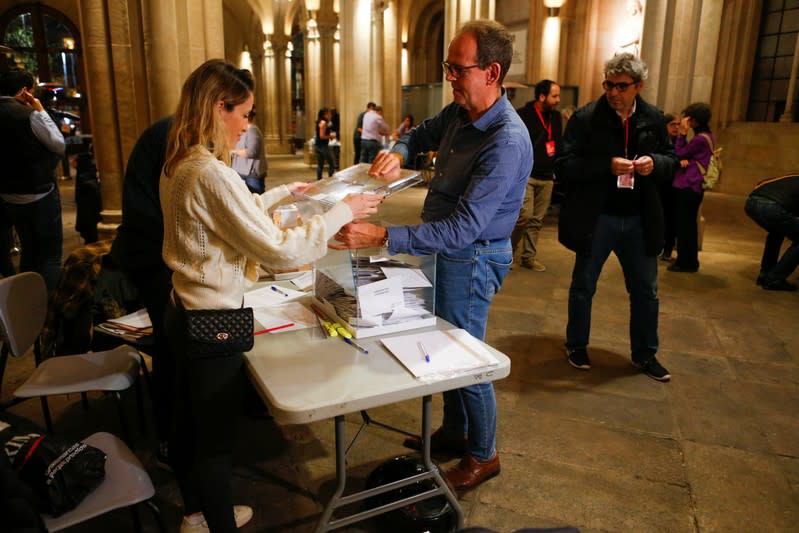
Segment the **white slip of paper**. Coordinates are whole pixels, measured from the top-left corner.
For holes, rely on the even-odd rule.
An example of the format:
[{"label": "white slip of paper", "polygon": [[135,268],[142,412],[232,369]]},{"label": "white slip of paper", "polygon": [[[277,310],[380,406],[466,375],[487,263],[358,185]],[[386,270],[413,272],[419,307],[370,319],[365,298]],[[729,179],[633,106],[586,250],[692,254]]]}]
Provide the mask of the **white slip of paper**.
[{"label": "white slip of paper", "polygon": [[[431,381],[484,367],[497,365],[499,361],[477,340],[463,329],[453,329],[446,331],[435,331],[397,336],[380,340],[384,345],[410,372],[420,380]],[[431,359],[427,362],[419,347],[421,342]]]},{"label": "white slip of paper", "polygon": [[313,312],[298,302],[290,302],[282,305],[269,307],[256,307],[253,311],[254,318],[256,319],[263,329],[275,328],[290,323],[294,326],[279,329],[274,332],[274,334],[312,327],[316,327],[317,323]]}]

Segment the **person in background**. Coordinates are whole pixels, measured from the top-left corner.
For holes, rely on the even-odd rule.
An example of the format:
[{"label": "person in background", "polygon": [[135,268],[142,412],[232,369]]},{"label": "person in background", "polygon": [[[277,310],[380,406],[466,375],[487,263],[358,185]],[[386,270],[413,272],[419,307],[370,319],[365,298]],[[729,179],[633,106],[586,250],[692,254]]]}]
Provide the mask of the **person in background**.
[{"label": "person in background", "polygon": [[392,135],[393,140],[397,140],[410,131],[414,126],[414,118],[412,114],[407,114]]},{"label": "person in background", "polygon": [[555,173],[567,188],[559,219],[559,241],[576,254],[569,294],[566,345],[567,362],[579,370],[589,370],[591,365],[587,350],[590,334],[592,303],[601,271],[611,252],[617,256],[622,268],[630,303],[630,342],[632,363],[653,379],[664,382],[670,380],[670,373],[657,360],[659,302],[657,296],[657,257],[663,245],[663,216],[658,192],[659,186],[673,177],[677,159],[667,137],[662,112],[639,96],[649,71],[641,59],[629,53],[621,53],[608,60],[604,67],[603,96],[576,111],[569,121],[563,138],[563,152],[556,158]]},{"label": "person in background", "polygon": [[363,122],[365,114],[369,111],[374,109],[377,105],[373,102],[368,102],[365,110],[358,115],[356,122],[356,127],[353,132],[354,161],[353,164],[356,165],[360,163],[361,153],[361,137],[363,129]]},{"label": "person in background", "polygon": [[533,146],[534,153],[533,166],[526,188],[524,200],[511,239],[515,254],[521,245],[520,259],[522,267],[541,272],[545,271],[547,267],[537,260],[537,246],[541,228],[549,207],[552,195],[554,174],[553,170],[555,157],[561,144],[562,133],[561,116],[557,109],[560,99],[560,86],[552,80],[541,80],[535,87],[535,100],[528,103],[517,111],[528,130]]},{"label": "person in background", "polygon": [[363,130],[361,136],[361,163],[372,163],[380,150],[381,150],[383,137],[389,133],[389,127],[383,118],[383,107],[378,105],[374,110],[370,110],[364,117],[363,126]]},{"label": "person in background", "polygon": [[21,252],[19,269],[23,272],[33,271],[42,274],[49,293],[56,287],[60,275],[63,241],[60,194],[56,182],[55,167],[65,152],[64,137],[38,99],[33,96],[34,77],[28,71],[11,71],[3,74],[0,83],[0,155],[4,161],[3,178],[0,182],[0,199],[6,222],[15,228],[20,241]]},{"label": "person in background", "polygon": [[267,164],[262,133],[254,122],[256,115],[254,108],[248,116],[249,125],[246,132],[239,140],[232,154],[232,166],[245,182],[250,191],[257,194],[263,193],[265,189],[265,178],[267,174]]},{"label": "person in background", "polygon": [[152,363],[153,367],[153,406],[158,447],[155,455],[158,466],[170,470],[169,461],[168,442],[174,404],[174,386],[176,379],[176,357],[170,348],[164,327],[164,314],[172,288],[172,272],[162,258],[164,223],[160,203],[159,183],[166,154],[167,136],[173,120],[172,115],[157,121],[145,129],[137,140],[129,156],[124,176],[122,198],[122,222],[118,229],[109,254],[114,264],[118,265],[138,291],[140,298],[150,317],[153,329]]},{"label": "person in background", "polygon": [[[527,130],[502,89],[502,82],[510,66],[513,53],[512,37],[505,27],[495,21],[479,20],[464,24],[450,43],[446,61],[442,63],[447,80],[452,86],[454,101],[435,116],[426,120],[400,139],[391,150],[378,154],[369,172],[386,180],[397,179],[403,162],[413,164],[416,154],[436,150],[435,172],[422,208],[422,224],[387,228],[367,223],[351,223],[336,236],[344,248],[364,248],[385,245],[389,254],[436,255],[435,313],[479,339],[484,339],[489,308],[512,264],[511,232],[519,212],[533,161],[532,148]],[[468,491],[501,472],[496,442],[496,402],[492,383],[479,383],[444,393],[444,416],[442,426],[432,435],[431,446],[433,451],[453,454],[462,458],[458,464],[445,472],[446,479],[458,491]],[[420,436],[405,440],[405,446],[420,450],[422,444]]]},{"label": "person in background", "polygon": [[[704,194],[702,186],[703,178],[697,163],[707,169],[712,153],[712,148],[716,143],[715,137],[709,128],[711,109],[707,103],[693,103],[683,110],[679,130],[674,149],[679,160],[679,166],[673,180],[674,224],[676,236],[677,258],[667,269],[672,272],[694,273],[699,269],[698,252],[698,235],[697,216]],[[695,133],[689,142],[686,137],[690,129]]]},{"label": "person in background", "polygon": [[241,308],[245,288],[257,279],[257,264],[288,268],[313,261],[327,253],[327,242],[345,223],[376,213],[382,195],[349,195],[322,215],[311,216],[303,225],[288,229],[279,229],[265,210],[294,193],[304,192],[312,185],[298,182],[273,188],[260,195],[253,195],[230,165],[230,152],[248,128],[247,118],[253,107],[253,74],[224,60],[212,59],[199,66],[185,81],[167,142],[166,158],[160,182],[160,200],[164,221],[163,260],[172,271],[173,291],[165,312],[165,326],[171,349],[177,356],[177,366],[175,423],[169,445],[170,458],[184,501],[184,516],[180,528],[181,533],[205,532],[229,533],[251,520],[252,508],[233,505],[232,482],[232,457],[235,432],[235,409],[240,404],[244,378],[242,352],[229,352],[206,358],[194,357],[187,346],[186,310]]},{"label": "person in background", "polygon": [[[661,203],[664,215],[664,246],[663,251],[659,257],[661,261],[671,262],[676,239],[674,196],[674,191],[670,182],[660,187]],[[664,117],[670,143],[674,145],[679,134],[680,120],[679,116],[673,113],[666,113]]]},{"label": "person in background", "polygon": [[335,161],[332,153],[329,147],[329,143],[332,137],[329,127],[332,114],[329,108],[324,107],[319,110],[316,123],[315,144],[315,150],[317,162],[317,180],[321,180],[325,163],[328,163],[328,176],[332,176],[335,171]]},{"label": "person in background", "polygon": [[[762,256],[759,274],[756,281],[764,290],[785,291],[797,291],[797,285],[786,280],[799,266],[799,174],[795,173],[779,177],[765,179],[757,183],[753,191],[749,194],[745,206],[745,210],[748,216],[768,232]],[[780,253],[784,239],[792,241],[780,258]]]}]

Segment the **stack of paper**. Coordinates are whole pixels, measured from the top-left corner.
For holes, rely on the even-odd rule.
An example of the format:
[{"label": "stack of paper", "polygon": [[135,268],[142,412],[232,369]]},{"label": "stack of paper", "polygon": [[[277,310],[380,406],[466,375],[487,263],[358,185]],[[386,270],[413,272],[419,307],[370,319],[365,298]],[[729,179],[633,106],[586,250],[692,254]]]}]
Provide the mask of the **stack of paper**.
[{"label": "stack of paper", "polygon": [[453,329],[446,331],[434,331],[397,336],[380,340],[389,351],[415,376],[420,379],[434,379],[438,377],[447,377],[480,368],[498,365],[498,361],[478,340],[462,329]]},{"label": "stack of paper", "polygon": [[126,338],[139,338],[146,335],[152,334],[152,323],[146,308],[141,309],[126,315],[112,319],[98,325],[97,328],[106,333],[116,336]]}]

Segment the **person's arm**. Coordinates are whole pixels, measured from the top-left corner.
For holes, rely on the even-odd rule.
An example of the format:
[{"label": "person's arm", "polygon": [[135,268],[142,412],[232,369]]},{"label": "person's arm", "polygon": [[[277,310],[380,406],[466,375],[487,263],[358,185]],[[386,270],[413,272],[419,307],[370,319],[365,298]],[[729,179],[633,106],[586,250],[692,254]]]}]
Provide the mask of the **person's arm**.
[{"label": "person's arm", "polygon": [[567,124],[562,141],[562,150],[557,154],[555,162],[555,172],[559,181],[564,183],[573,182],[599,182],[612,176],[610,169],[610,161],[607,156],[590,153],[590,137],[589,132],[594,105],[592,104],[575,112]]},{"label": "person's arm", "polygon": [[[374,213],[382,197],[378,195],[359,195],[354,199],[348,198],[338,203],[323,215],[316,215],[304,221],[302,225],[288,229],[281,229],[274,223],[258,200],[241,186],[238,176],[231,176],[227,169],[216,162],[215,166],[204,169],[198,180],[198,187],[189,192],[190,204],[198,207],[190,213],[217,234],[220,239],[256,262],[281,267],[289,267],[315,260],[324,255],[328,240],[345,224],[353,220]],[[286,193],[291,189],[286,186],[280,186]]]},{"label": "person's arm", "polygon": [[327,121],[323,120],[321,120],[319,124],[319,135],[320,139],[324,140],[328,140],[331,138],[330,137],[327,126]]}]

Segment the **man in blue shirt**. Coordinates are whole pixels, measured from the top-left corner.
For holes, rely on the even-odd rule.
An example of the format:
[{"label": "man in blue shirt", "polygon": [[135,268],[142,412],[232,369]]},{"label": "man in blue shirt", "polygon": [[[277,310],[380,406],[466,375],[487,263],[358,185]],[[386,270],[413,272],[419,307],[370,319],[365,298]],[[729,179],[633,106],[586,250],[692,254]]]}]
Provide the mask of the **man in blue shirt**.
[{"label": "man in blue shirt", "polygon": [[[344,227],[336,237],[347,248],[361,248],[385,245],[390,253],[437,254],[436,291],[436,314],[484,340],[489,307],[511,266],[512,250],[509,238],[517,218],[533,161],[532,145],[526,128],[500,87],[512,58],[512,38],[504,27],[493,21],[473,21],[464,25],[449,45],[447,60],[442,65],[453,90],[454,102],[401,138],[390,152],[379,153],[371,168],[371,173],[389,180],[396,179],[403,162],[414,161],[417,153],[437,150],[435,171],[421,214],[422,224],[386,228],[368,223],[352,223]],[[442,427],[433,434],[432,449],[462,456],[462,460],[444,475],[458,491],[470,489],[500,472],[496,442],[496,404],[492,383],[484,383],[444,393],[444,418]],[[415,449],[421,446],[420,440],[411,438],[405,444]]]}]

